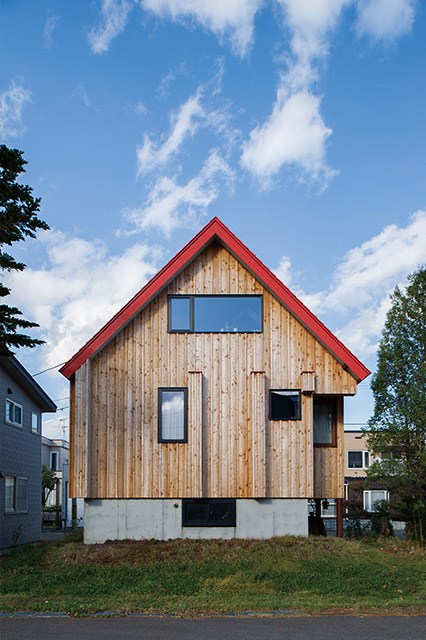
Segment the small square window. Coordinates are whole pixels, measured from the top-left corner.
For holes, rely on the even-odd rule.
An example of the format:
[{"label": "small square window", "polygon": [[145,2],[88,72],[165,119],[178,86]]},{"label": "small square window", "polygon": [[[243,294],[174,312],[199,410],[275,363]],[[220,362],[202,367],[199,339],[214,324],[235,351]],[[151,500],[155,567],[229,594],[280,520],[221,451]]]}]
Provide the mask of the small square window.
[{"label": "small square window", "polygon": [[159,427],[158,436],[159,442],[165,443],[182,442],[187,442],[188,401],[187,398],[187,388],[159,388],[158,393],[158,415]]},{"label": "small square window", "polygon": [[41,430],[41,415],[37,413],[32,412],[32,428],[31,426],[32,433],[39,434],[40,434]]},{"label": "small square window", "polygon": [[221,527],[236,525],[236,503],[235,499],[197,499],[189,500],[182,500],[182,522],[183,526]]},{"label": "small square window", "polygon": [[270,389],[270,420],[278,420],[282,421],[289,420],[297,420],[301,419],[301,394],[300,390],[284,390]]}]

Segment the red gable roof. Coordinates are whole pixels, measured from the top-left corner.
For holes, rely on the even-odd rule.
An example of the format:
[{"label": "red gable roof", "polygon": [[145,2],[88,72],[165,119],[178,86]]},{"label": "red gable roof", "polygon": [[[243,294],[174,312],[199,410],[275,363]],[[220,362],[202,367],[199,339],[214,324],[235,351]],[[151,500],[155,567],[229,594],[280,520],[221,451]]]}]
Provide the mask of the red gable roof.
[{"label": "red gable roof", "polygon": [[127,324],[196,257],[215,239],[223,244],[293,315],[346,367],[359,382],[371,373],[316,316],[254,255],[216,216],[135,295],[116,315],[93,336],[59,371],[69,379],[85,361],[96,353]]}]

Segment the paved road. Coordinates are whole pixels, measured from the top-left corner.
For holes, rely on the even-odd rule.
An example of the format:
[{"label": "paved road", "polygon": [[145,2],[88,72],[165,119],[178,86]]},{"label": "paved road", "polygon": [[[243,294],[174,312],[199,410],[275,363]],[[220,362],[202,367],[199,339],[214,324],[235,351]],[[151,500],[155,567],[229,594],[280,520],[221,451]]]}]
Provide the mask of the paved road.
[{"label": "paved road", "polygon": [[177,639],[194,640],[258,640],[371,640],[426,640],[426,616],[402,617],[370,617],[334,616],[330,617],[289,618],[236,618],[184,619],[149,617],[107,618],[40,618],[28,617],[0,619],[1,639],[6,640],[83,640],[173,640]]}]

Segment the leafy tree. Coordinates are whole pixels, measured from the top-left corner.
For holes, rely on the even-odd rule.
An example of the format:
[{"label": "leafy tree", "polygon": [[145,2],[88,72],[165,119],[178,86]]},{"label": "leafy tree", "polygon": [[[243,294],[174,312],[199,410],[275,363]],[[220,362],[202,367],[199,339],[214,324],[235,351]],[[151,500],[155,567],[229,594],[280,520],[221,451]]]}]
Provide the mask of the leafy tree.
[{"label": "leafy tree", "polygon": [[51,469],[49,469],[44,463],[42,466],[42,505],[44,506],[51,492],[54,488],[56,483],[55,480],[56,479],[55,472]]},{"label": "leafy tree", "polygon": [[372,465],[368,473],[368,478],[384,482],[391,493],[397,496],[398,502],[394,505],[396,516],[406,521],[411,535],[424,543],[426,530],[426,267],[422,267],[408,277],[409,283],[404,292],[397,287],[391,297],[392,305],[388,313],[378,353],[378,367],[371,384],[375,402],[374,416],[369,420],[368,443],[370,450],[379,455],[381,459]]},{"label": "leafy tree", "polygon": [[[40,208],[40,198],[33,198],[31,187],[17,183],[17,178],[20,173],[25,172],[24,166],[28,163],[23,159],[23,152],[16,149],[11,149],[4,145],[0,145],[0,270],[5,271],[17,270],[22,271],[26,265],[17,261],[3,249],[4,245],[11,246],[15,242],[23,240],[28,236],[34,238],[38,229],[49,229],[47,223],[39,219],[37,215]],[[23,313],[17,308],[0,303],[0,355],[7,356],[12,354],[10,348],[26,346],[31,348],[43,343],[43,340],[33,339],[22,333],[18,333],[22,329],[26,329],[39,326],[21,317]],[[10,294],[10,289],[0,282],[0,297],[5,297]]]}]

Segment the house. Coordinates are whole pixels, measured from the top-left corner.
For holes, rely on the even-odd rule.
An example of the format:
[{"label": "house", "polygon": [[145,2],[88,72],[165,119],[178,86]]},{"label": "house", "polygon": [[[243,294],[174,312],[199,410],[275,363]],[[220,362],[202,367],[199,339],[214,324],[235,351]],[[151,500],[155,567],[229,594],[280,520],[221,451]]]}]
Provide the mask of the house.
[{"label": "house", "polygon": [[70,446],[70,495],[85,499],[85,542],[90,543],[127,538],[268,537],[287,534],[308,535],[308,499],[337,498],[341,507],[344,487],[343,397],[356,394],[357,386],[370,372],[217,217],[213,219],[60,369],[71,383]]},{"label": "house", "polygon": [[376,458],[368,449],[367,442],[367,438],[364,432],[352,430],[346,430],[344,433],[345,455],[345,470],[346,500],[350,503],[357,503],[360,509],[364,510],[367,514],[373,512],[375,503],[384,500],[389,501],[390,497],[388,492],[382,483],[374,482],[370,482],[367,488],[363,486],[366,476],[366,472]]},{"label": "house", "polygon": [[56,405],[14,356],[7,357],[3,356],[0,359],[0,401],[2,408],[2,415],[0,422],[0,547],[4,548],[23,543],[41,540],[41,424],[42,412],[56,412]]},{"label": "house", "polygon": [[[45,504],[48,507],[61,507],[59,516],[63,526],[71,526],[74,519],[82,526],[83,518],[83,500],[73,500],[69,497],[68,486],[69,450],[69,441],[62,439],[52,439],[42,436],[42,464],[55,472],[55,478],[56,482],[53,490],[47,493]],[[44,517],[47,521],[50,517],[45,514]]]}]

